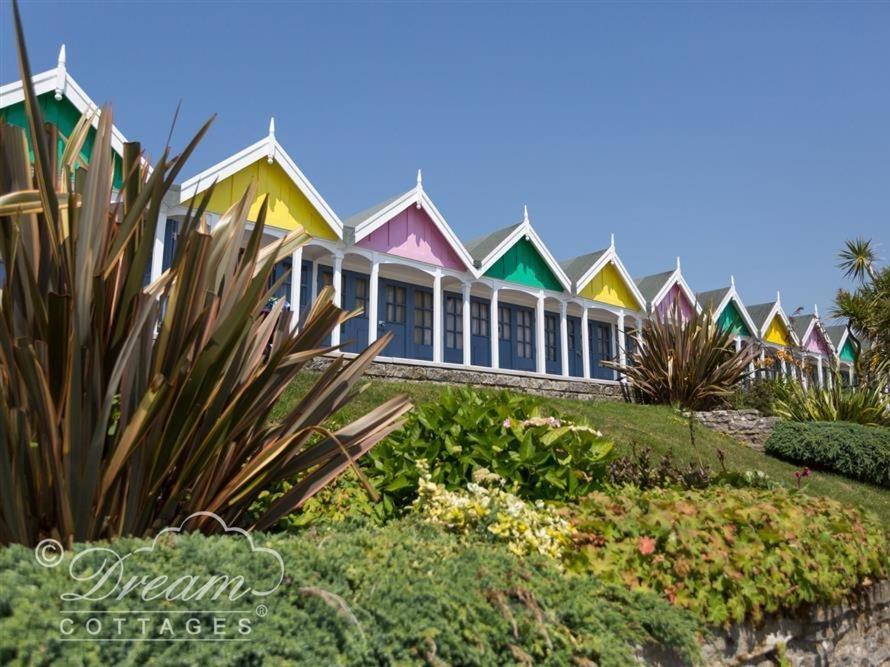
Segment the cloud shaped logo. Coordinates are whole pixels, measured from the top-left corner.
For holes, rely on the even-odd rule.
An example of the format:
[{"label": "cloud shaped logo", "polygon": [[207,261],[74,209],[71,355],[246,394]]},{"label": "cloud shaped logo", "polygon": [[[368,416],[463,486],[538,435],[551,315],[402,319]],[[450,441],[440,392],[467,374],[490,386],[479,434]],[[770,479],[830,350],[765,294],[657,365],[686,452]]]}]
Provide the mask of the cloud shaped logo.
[{"label": "cloud shaped logo", "polygon": [[275,592],[281,584],[284,578],[284,563],[280,554],[273,549],[255,545],[252,536],[242,528],[233,526],[228,526],[224,520],[213,512],[199,511],[188,516],[178,526],[163,528],[153,539],[151,545],[134,550],[130,555],[154,552],[160,540],[170,535],[179,535],[184,532],[184,528],[189,522],[201,517],[205,517],[217,522],[225,534],[243,537],[247,542],[252,553],[271,557],[277,566],[278,575],[274,585],[266,590],[260,590],[250,589],[253,595],[261,597],[267,596]]},{"label": "cloud shaped logo", "polygon": [[[222,518],[212,512],[200,511],[186,517],[179,525],[165,528],[154,537],[150,544],[122,555],[107,547],[92,547],[76,553],[70,560],[69,575],[73,581],[88,589],[84,592],[64,592],[60,597],[66,601],[89,600],[121,600],[129,596],[136,596],[147,602],[159,600],[189,602],[226,599],[233,601],[248,595],[265,598],[275,592],[284,580],[284,561],[276,550],[255,544],[252,536],[242,528],[227,525]],[[186,532],[188,523],[200,521],[216,521],[225,535],[233,536],[248,547],[251,558],[261,558],[268,561],[268,566],[246,567],[244,572],[193,573],[188,571],[158,572],[158,563],[168,564],[164,558],[152,563],[153,554],[169,547],[169,540]],[[35,550],[35,558],[43,566],[52,567],[61,562],[63,553],[50,543]],[[258,571],[271,575],[271,585],[264,587],[252,587],[243,576]],[[179,562],[176,567],[187,567],[187,563]]]}]

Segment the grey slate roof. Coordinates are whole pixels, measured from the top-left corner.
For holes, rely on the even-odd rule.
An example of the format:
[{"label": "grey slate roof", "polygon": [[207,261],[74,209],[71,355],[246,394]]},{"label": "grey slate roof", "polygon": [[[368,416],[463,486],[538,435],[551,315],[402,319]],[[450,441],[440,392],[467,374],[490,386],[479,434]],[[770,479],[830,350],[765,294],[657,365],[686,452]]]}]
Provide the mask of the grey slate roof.
[{"label": "grey slate roof", "polygon": [[378,204],[357,213],[344,220],[343,224],[345,228],[353,229],[364,221],[370,218],[381,211],[406,194],[407,192],[390,198]]},{"label": "grey slate roof", "polygon": [[523,223],[518,223],[495,231],[464,244],[467,250],[478,265],[502,242]]},{"label": "grey slate roof", "polygon": [[838,354],[840,351],[840,343],[844,334],[847,330],[847,325],[833,325],[825,328],[827,334],[832,343],[838,351]]},{"label": "grey slate roof", "polygon": [[640,292],[648,303],[652,303],[655,297],[664,286],[667,281],[673,274],[674,270],[664,272],[635,279],[635,282]]},{"label": "grey slate roof", "polygon": [[790,318],[792,327],[799,340],[802,342],[811,322],[816,317],[812,314],[803,314]]},{"label": "grey slate roof", "polygon": [[747,310],[752,320],[759,329],[762,329],[766,321],[776,302],[772,300],[772,302],[758,304],[747,306]]},{"label": "grey slate roof", "polygon": [[565,260],[559,262],[560,266],[572,282],[574,283],[581,279],[584,275],[609,249],[602,249],[597,251]]},{"label": "grey slate roof", "polygon": [[730,290],[729,286],[726,287],[697,293],[696,295],[696,299],[701,306],[704,312],[711,310],[715,310],[719,306]]}]

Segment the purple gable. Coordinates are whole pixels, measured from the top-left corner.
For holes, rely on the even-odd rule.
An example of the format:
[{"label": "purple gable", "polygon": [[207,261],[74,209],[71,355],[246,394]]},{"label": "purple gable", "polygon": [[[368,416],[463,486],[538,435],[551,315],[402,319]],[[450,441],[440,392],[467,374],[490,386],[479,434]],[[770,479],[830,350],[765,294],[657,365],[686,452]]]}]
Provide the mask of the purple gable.
[{"label": "purple gable", "polygon": [[391,254],[446,268],[464,270],[466,266],[436,226],[426,211],[411,204],[409,207],[357,243],[359,247]]},{"label": "purple gable", "polygon": [[687,318],[691,317],[694,310],[693,306],[679,284],[674,284],[670,290],[656,306],[657,312],[663,317],[669,315],[676,302],[678,306],[682,317]]},{"label": "purple gable", "polygon": [[829,348],[818,326],[814,326],[805,344],[805,348],[809,351],[826,356],[830,355]]}]

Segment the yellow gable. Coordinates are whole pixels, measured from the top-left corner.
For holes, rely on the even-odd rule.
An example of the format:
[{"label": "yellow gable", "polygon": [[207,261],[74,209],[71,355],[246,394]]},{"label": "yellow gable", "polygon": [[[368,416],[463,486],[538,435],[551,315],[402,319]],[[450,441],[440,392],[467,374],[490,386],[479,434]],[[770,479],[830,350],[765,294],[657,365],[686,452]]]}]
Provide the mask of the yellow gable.
[{"label": "yellow gable", "polygon": [[765,341],[779,345],[786,346],[790,346],[792,342],[789,332],[782,319],[777,313],[773,318],[764,336]]},{"label": "yellow gable", "polygon": [[[321,215],[277,162],[270,165],[263,158],[216,184],[207,209],[213,213],[222,214],[243,195],[253,179],[257,182],[257,195],[251,206],[248,217],[251,221],[256,219],[264,196],[269,194],[269,203],[265,225],[284,230],[294,230],[300,225],[312,236],[336,241],[337,237]],[[196,199],[200,201],[201,194]]]},{"label": "yellow gable", "polygon": [[608,263],[580,290],[580,296],[607,304],[630,309],[641,309],[645,306],[639,303],[630,288],[613,263]]}]

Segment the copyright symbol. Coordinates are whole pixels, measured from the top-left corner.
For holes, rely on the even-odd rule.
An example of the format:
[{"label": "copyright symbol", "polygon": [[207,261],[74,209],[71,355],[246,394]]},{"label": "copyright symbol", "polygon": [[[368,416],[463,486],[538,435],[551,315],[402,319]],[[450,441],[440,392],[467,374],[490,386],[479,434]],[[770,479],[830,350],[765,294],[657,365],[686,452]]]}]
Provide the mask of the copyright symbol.
[{"label": "copyright symbol", "polygon": [[64,549],[59,541],[52,539],[43,539],[35,548],[35,559],[41,566],[51,568],[57,566],[62,562],[64,554]]}]

